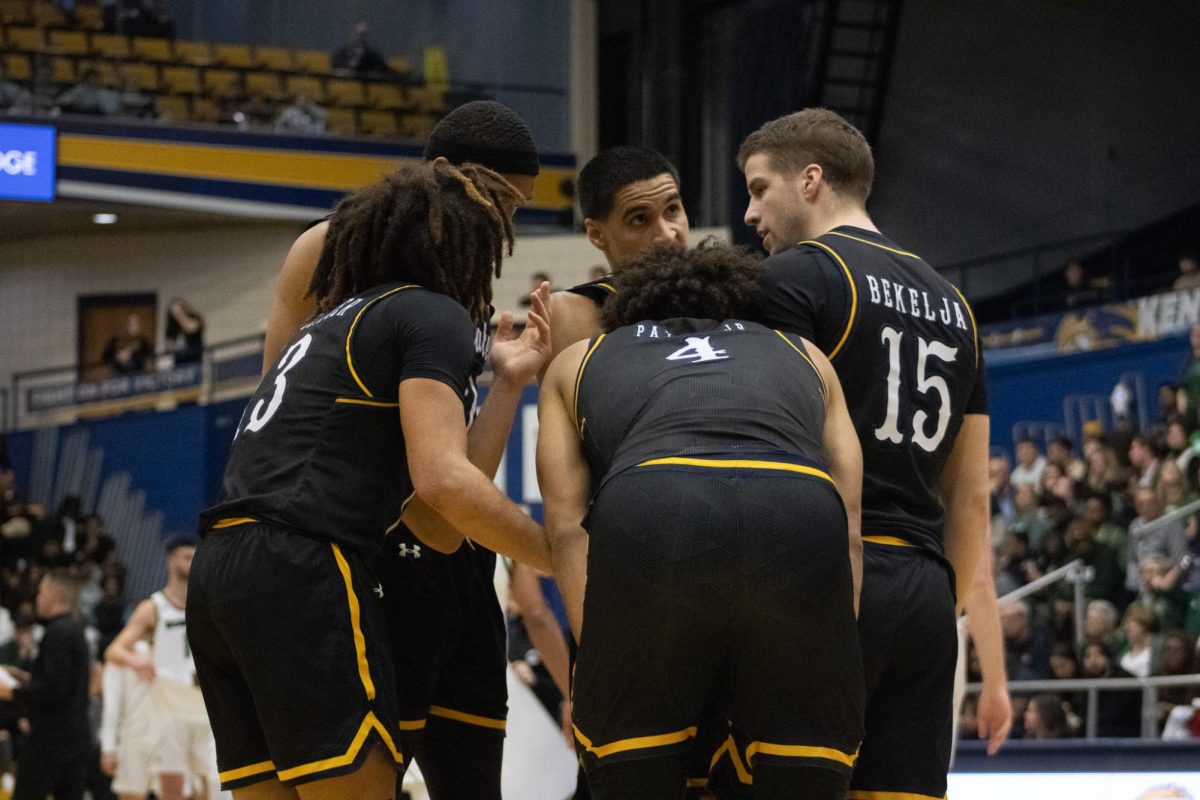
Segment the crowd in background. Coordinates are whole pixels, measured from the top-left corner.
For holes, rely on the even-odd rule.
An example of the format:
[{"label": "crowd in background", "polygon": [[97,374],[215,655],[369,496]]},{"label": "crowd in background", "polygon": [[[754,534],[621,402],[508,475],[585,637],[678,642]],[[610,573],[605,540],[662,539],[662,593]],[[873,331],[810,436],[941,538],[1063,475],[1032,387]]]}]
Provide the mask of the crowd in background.
[{"label": "crowd in background", "polygon": [[[1186,675],[1200,672],[1200,519],[1192,505],[1200,495],[1200,325],[1192,329],[1192,353],[1178,384],[1161,387],[1157,422],[1150,430],[1135,431],[1124,416],[1113,434],[1089,428],[1080,447],[1066,437],[1043,442],[1027,439],[1015,444],[1015,463],[1007,453],[995,453],[989,464],[996,589],[1000,597],[1078,559],[1086,569],[1082,631],[1076,631],[1075,588],[1062,580],[1021,601],[1000,607],[1009,681]],[[1083,735],[1087,710],[1084,692],[1061,692],[1014,698],[1015,732],[1027,738],[1059,738]],[[1200,737],[1198,686],[1160,688],[1157,712],[1158,732],[1166,738]],[[1138,736],[1142,730],[1141,690],[1100,693],[1097,719],[1099,736]],[[974,705],[969,701],[963,713],[963,736],[973,735]],[[973,680],[979,680],[978,661],[971,652],[969,669]]]},{"label": "crowd in background", "polygon": [[[94,731],[99,724],[100,684],[100,660],[104,651],[124,626],[128,610],[124,595],[125,572],[114,540],[107,532],[101,516],[83,513],[78,497],[66,496],[53,514],[26,500],[7,461],[0,434],[0,665],[16,668],[18,674],[31,672],[41,639],[42,625],[35,611],[35,600],[42,578],[48,573],[65,571],[80,586],[78,610],[86,627],[88,642],[94,658],[91,723]],[[0,702],[0,789],[7,783],[17,754],[28,731],[27,710],[16,702]],[[105,778],[96,769],[92,785],[93,797],[108,797]],[[99,764],[98,744],[95,763]]]}]

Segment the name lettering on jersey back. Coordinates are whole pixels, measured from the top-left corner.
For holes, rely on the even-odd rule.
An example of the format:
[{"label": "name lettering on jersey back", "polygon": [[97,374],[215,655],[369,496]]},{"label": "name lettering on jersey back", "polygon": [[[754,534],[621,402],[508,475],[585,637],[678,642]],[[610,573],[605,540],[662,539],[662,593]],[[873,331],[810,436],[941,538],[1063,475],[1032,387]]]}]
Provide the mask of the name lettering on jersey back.
[{"label": "name lettering on jersey back", "polygon": [[305,330],[333,317],[342,317],[349,311],[364,302],[364,298],[353,298],[344,302],[335,308],[315,318],[301,327],[301,330]]},{"label": "name lettering on jersey back", "polygon": [[873,304],[882,305],[903,314],[932,322],[939,321],[944,325],[957,327],[965,331],[971,331],[961,303],[946,297],[940,298],[931,298],[928,292],[905,286],[897,282],[883,278],[867,275],[870,300]]}]

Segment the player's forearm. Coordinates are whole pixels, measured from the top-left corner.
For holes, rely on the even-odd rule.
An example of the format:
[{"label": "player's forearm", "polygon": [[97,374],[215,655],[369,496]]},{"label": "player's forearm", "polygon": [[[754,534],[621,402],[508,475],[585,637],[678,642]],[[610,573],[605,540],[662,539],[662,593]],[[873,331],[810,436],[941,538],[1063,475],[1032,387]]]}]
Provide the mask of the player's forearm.
[{"label": "player's forearm", "polygon": [[417,494],[452,526],[460,531],[471,531],[471,538],[486,547],[544,572],[551,572],[550,551],[544,529],[525,514],[502,493],[477,469],[464,459],[446,462],[420,481],[416,487]]},{"label": "player's forearm", "polygon": [[1003,643],[994,584],[989,571],[987,575],[977,575],[966,597],[965,605],[968,616],[968,630],[974,642],[979,661],[984,685],[1003,691],[1007,689],[1007,681]]},{"label": "player's forearm", "polygon": [[562,594],[573,636],[579,643],[582,625],[584,601],[586,586],[588,539],[586,531],[579,525],[551,525],[547,530],[550,537],[555,580]]},{"label": "player's forearm", "polygon": [[441,553],[451,554],[457,551],[465,539],[464,534],[452,525],[419,497],[414,496],[408,504],[401,518],[402,522],[410,529],[422,543]]},{"label": "player's forearm", "polygon": [[531,642],[538,651],[542,662],[564,698],[569,696],[569,671],[567,646],[557,620],[547,607],[533,613],[523,613],[522,617]]},{"label": "player's forearm", "polygon": [[859,613],[863,574],[863,543],[860,531],[856,525],[849,533],[849,553],[852,578],[854,611],[857,619]]},{"label": "player's forearm", "polygon": [[523,388],[501,379],[496,379],[489,388],[487,397],[469,430],[467,449],[469,461],[488,477],[494,479],[508,442],[515,416],[520,404]]},{"label": "player's forearm", "polygon": [[121,668],[110,665],[106,665],[103,672],[102,713],[99,735],[101,751],[105,753],[115,753],[118,739],[117,733],[120,720],[120,710],[122,706],[121,683],[121,677],[117,670]]},{"label": "player's forearm", "polygon": [[987,492],[958,492],[946,507],[944,534],[946,556],[954,570],[958,605],[962,605],[970,593],[982,547],[985,546],[989,531],[989,499]]}]

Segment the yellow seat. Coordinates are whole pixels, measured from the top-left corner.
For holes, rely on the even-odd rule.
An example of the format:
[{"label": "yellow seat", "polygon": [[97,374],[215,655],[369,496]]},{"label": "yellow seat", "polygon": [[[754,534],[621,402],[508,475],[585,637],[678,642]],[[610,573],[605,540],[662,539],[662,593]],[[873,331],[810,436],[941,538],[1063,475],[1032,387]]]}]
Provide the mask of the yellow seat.
[{"label": "yellow seat", "polygon": [[204,97],[196,97],[193,102],[191,116],[196,122],[215,123],[219,121],[219,109],[217,104],[214,100]]},{"label": "yellow seat", "polygon": [[34,3],[33,14],[35,24],[41,27],[65,27],[67,24],[67,19],[62,9],[54,3],[43,0]]},{"label": "yellow seat", "polygon": [[367,85],[367,97],[370,105],[382,110],[396,110],[409,108],[412,104],[396,84],[372,83]]},{"label": "yellow seat", "polygon": [[331,70],[331,57],[327,51],[309,50],[300,50],[293,53],[293,59],[297,69],[311,73],[321,75],[329,74]]},{"label": "yellow seat", "polygon": [[43,49],[45,43],[42,29],[38,28],[15,27],[7,27],[7,36],[9,44],[16,49],[26,51],[38,51]]},{"label": "yellow seat", "polygon": [[285,84],[286,92],[291,97],[303,95],[320,104],[324,104],[324,96],[323,83],[320,78],[304,75],[294,75],[286,78]]},{"label": "yellow seat", "polygon": [[89,52],[87,34],[81,31],[52,30],[49,37],[51,47],[64,54],[73,55],[82,55]]},{"label": "yellow seat", "polygon": [[336,104],[342,106],[356,106],[365,104],[365,97],[362,83],[358,81],[334,79],[327,82],[327,96]]},{"label": "yellow seat", "polygon": [[120,80],[116,69],[115,62],[104,59],[89,59],[81,61],[77,66],[77,70],[80,80],[87,71],[94,71],[98,74],[100,83],[107,87],[116,87],[120,85]]},{"label": "yellow seat", "polygon": [[360,115],[360,121],[363,132],[374,135],[394,136],[398,135],[399,131],[395,112],[391,111],[371,110],[364,110]]},{"label": "yellow seat", "polygon": [[135,37],[132,42],[132,51],[134,55],[142,59],[151,61],[166,62],[172,61],[174,57],[170,40],[164,38],[150,37]]},{"label": "yellow seat", "polygon": [[419,113],[407,113],[401,115],[401,123],[402,135],[406,138],[417,140],[427,140],[436,122],[435,118],[427,114]]},{"label": "yellow seat", "polygon": [[160,95],[155,100],[156,111],[159,118],[167,121],[186,120],[190,117],[189,103],[187,98],[175,95]]},{"label": "yellow seat", "polygon": [[418,111],[427,114],[440,115],[446,112],[445,89],[426,86],[410,88],[410,95]]},{"label": "yellow seat", "polygon": [[391,56],[385,60],[390,69],[401,75],[407,75],[410,71],[410,66],[407,58],[402,56]]},{"label": "yellow seat", "polygon": [[268,70],[290,72],[293,68],[291,51],[285,48],[269,47],[255,47],[254,58],[257,65]]},{"label": "yellow seat", "polygon": [[32,4],[29,0],[0,0],[0,23],[8,25],[33,25]]},{"label": "yellow seat", "polygon": [[91,31],[101,31],[103,28],[103,10],[99,4],[77,4],[75,8],[75,17],[78,24],[83,29]]},{"label": "yellow seat", "polygon": [[95,54],[111,58],[126,58],[129,54],[129,41],[126,36],[107,34],[93,34],[91,38],[91,51]]},{"label": "yellow seat", "polygon": [[245,75],[244,85],[247,93],[265,97],[277,97],[281,95],[280,79],[277,73],[269,72],[250,72]]},{"label": "yellow seat", "polygon": [[125,66],[123,71],[124,75],[132,79],[138,89],[153,92],[158,91],[160,85],[158,68],[155,64],[141,63],[130,63]]},{"label": "yellow seat", "polygon": [[227,67],[242,68],[254,67],[249,46],[245,45],[217,44],[215,48],[215,56],[216,60]]},{"label": "yellow seat", "polygon": [[22,54],[6,54],[4,57],[5,75],[7,79],[14,80],[30,80],[32,77],[32,71],[29,56]]},{"label": "yellow seat", "polygon": [[327,132],[338,134],[348,134],[353,135],[356,131],[356,117],[355,113],[352,109],[342,108],[327,108],[326,127]]},{"label": "yellow seat", "polygon": [[60,83],[76,83],[75,60],[67,57],[57,56],[52,59],[52,77],[55,82]]},{"label": "yellow seat", "polygon": [[212,51],[210,42],[194,41],[181,41],[177,40],[174,44],[174,51],[176,59],[184,63],[199,66],[204,66],[212,63]]},{"label": "yellow seat", "polygon": [[200,94],[200,71],[193,67],[185,67],[175,66],[173,67],[164,67],[162,71],[162,81],[169,91],[175,94]]},{"label": "yellow seat", "polygon": [[237,71],[222,69],[209,69],[204,71],[203,83],[205,90],[211,94],[230,94],[240,89],[240,75]]}]

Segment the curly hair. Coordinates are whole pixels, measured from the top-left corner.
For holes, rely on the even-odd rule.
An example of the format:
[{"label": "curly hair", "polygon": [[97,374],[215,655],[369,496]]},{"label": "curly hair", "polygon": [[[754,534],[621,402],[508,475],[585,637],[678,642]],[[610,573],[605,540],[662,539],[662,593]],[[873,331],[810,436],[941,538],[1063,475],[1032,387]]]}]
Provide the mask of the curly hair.
[{"label": "curly hair", "polygon": [[616,292],[608,298],[601,312],[601,324],[605,331],[646,320],[661,320],[686,317],[721,320],[744,317],[760,296],[759,279],[762,270],[758,258],[746,251],[708,239],[694,249],[683,250],[667,245],[660,245],[627,266],[615,277]]},{"label": "curly hair", "polygon": [[476,164],[454,165],[432,162],[400,168],[397,172],[344,198],[336,207],[307,293],[315,297],[318,314],[331,310],[345,300],[378,285],[405,280],[446,295],[463,305],[477,323],[490,315],[493,276],[499,276],[505,249],[511,254],[513,243],[512,221],[506,209],[517,207],[522,195],[498,173]]}]

